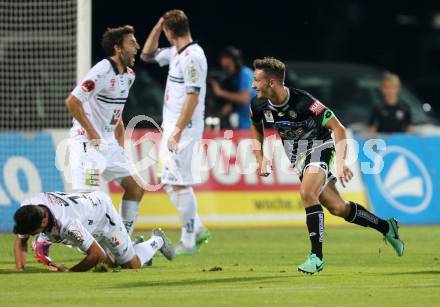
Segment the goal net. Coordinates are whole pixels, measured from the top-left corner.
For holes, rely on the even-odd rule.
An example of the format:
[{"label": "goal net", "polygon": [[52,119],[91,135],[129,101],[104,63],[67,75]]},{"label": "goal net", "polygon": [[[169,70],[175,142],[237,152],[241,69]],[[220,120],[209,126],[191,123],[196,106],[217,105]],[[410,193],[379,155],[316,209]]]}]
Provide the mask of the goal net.
[{"label": "goal net", "polygon": [[61,129],[58,134],[67,136],[67,129],[71,124],[71,119],[64,102],[79,78],[83,77],[90,66],[90,12],[91,0],[0,0],[0,230],[10,230],[11,222],[11,214],[22,200],[39,192],[64,189],[63,176],[55,167],[55,149],[59,138],[55,129]]},{"label": "goal net", "polygon": [[28,1],[18,0],[0,0],[0,99],[1,103],[0,126],[2,130],[9,129],[31,130],[45,128],[64,128],[69,126],[70,122],[64,103],[67,94],[75,84],[76,78],[76,43],[77,0],[50,1],[36,0]]}]

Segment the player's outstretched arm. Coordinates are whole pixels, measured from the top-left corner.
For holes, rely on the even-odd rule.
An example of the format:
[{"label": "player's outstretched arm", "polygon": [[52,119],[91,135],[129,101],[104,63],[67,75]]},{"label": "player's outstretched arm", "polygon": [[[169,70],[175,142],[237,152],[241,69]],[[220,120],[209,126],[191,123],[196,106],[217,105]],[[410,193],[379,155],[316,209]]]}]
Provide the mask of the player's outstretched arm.
[{"label": "player's outstretched arm", "polygon": [[154,57],[155,53],[158,48],[158,44],[161,33],[162,32],[164,20],[162,16],[157,23],[153,28],[150,33],[146,41],[142,50],[141,56],[140,56],[143,61],[148,62],[154,62]]},{"label": "player's outstretched arm", "polygon": [[106,254],[99,244],[98,244],[96,240],[92,243],[92,244],[87,251],[87,256],[80,262],[71,268],[70,271],[77,271],[75,272],[87,271],[92,268],[99,263],[104,262],[108,263],[109,265],[108,260]]},{"label": "player's outstretched arm", "polygon": [[17,234],[14,244],[14,252],[15,256],[16,268],[19,271],[23,271],[25,267],[26,257],[28,249],[28,237],[22,238],[20,238]]},{"label": "player's outstretched arm", "polygon": [[94,142],[99,143],[100,137],[99,135],[86,115],[81,101],[74,96],[73,95],[69,95],[69,96],[66,100],[66,105],[71,115],[80,123],[82,127],[86,130],[88,139],[91,140],[96,141]]},{"label": "player's outstretched arm", "polygon": [[346,161],[348,150],[347,143],[346,139],[347,139],[346,129],[345,128],[336,117],[334,117],[326,123],[325,126],[333,131],[336,145],[336,165],[338,177],[343,187],[345,187],[345,184],[349,182],[353,176],[353,174],[349,167],[346,165]]}]

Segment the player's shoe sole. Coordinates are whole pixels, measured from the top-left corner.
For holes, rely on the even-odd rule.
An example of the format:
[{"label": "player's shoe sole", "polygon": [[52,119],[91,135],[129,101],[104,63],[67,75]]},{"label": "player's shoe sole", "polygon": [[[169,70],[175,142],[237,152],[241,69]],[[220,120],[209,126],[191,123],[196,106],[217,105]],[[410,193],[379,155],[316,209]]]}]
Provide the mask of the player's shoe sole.
[{"label": "player's shoe sole", "polygon": [[200,249],[202,245],[209,242],[209,241],[212,237],[211,231],[209,229],[205,228],[203,228],[203,230],[196,235],[196,248],[199,249]]},{"label": "player's shoe sole", "polygon": [[198,251],[197,247],[196,246],[192,247],[188,247],[184,246],[182,242],[179,242],[175,247],[175,252],[177,256],[188,256],[196,254]]},{"label": "player's shoe sole", "polygon": [[397,220],[393,218],[392,218],[388,220],[387,221],[389,226],[389,230],[388,231],[384,238],[385,242],[387,242],[392,246],[395,251],[397,256],[403,256],[404,250],[404,243],[400,238],[398,233],[399,225]]},{"label": "player's shoe sole", "polygon": [[174,259],[176,255],[174,247],[172,243],[165,234],[160,228],[155,228],[157,229],[153,229],[152,234],[154,236],[158,236],[162,238],[164,243],[163,242],[163,246],[160,249],[161,254],[167,259],[171,261],[172,260]]},{"label": "player's shoe sole", "polygon": [[308,274],[312,275],[319,272],[323,270],[324,266],[324,261],[318,258],[315,254],[310,254],[307,258],[305,262],[299,266],[298,267],[298,271]]}]

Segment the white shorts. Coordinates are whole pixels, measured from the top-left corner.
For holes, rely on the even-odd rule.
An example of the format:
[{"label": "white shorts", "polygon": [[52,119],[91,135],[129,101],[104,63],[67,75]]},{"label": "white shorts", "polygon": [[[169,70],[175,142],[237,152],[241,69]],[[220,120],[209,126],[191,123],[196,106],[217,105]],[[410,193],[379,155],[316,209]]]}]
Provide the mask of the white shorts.
[{"label": "white shorts", "polygon": [[324,172],[325,176],[324,182],[320,190],[319,195],[324,191],[328,184],[337,179],[330,170],[333,163],[334,158],[335,154],[335,150],[333,146],[329,147],[323,147],[323,149],[317,149],[318,154],[311,153],[304,157],[300,158],[296,165],[296,168],[301,181],[305,171],[308,167],[313,166],[319,169]]},{"label": "white shorts", "polygon": [[85,192],[99,189],[101,178],[107,181],[115,180],[126,177],[131,176],[136,174],[136,170],[133,163],[125,153],[123,148],[117,144],[101,144],[98,149],[86,142],[70,139],[69,142],[69,162],[71,171],[72,189],[78,191]]},{"label": "white shorts", "polygon": [[167,147],[167,141],[171,132],[164,129],[164,133],[160,148],[160,153],[159,172],[162,184],[176,185],[180,185],[184,186],[197,184],[201,182],[200,166],[201,156],[200,146],[203,133],[203,125],[196,127],[186,128],[183,133],[176,152],[170,152]]},{"label": "white shorts", "polygon": [[100,192],[99,198],[105,205],[106,210],[105,214],[106,224],[103,228],[103,233],[95,235],[95,238],[107,253],[114,258],[116,263],[120,265],[124,264],[130,261],[135,257],[135,253],[133,245],[120,216],[115,209],[110,198],[107,194]]}]

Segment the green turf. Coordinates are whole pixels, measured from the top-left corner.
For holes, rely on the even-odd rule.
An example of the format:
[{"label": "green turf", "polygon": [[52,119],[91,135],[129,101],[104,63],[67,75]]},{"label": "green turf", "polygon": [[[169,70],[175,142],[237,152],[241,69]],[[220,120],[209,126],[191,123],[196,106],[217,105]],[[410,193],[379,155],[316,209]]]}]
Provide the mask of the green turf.
[{"label": "green turf", "polygon": [[[16,273],[11,270],[14,266],[12,249],[13,235],[0,234],[0,306],[58,306],[81,305],[119,306],[334,306],[440,306],[440,227],[403,227],[400,234],[406,243],[405,255],[401,258],[396,257],[390,247],[385,245],[380,235],[371,229],[359,228],[327,228],[325,240],[325,267],[323,272],[313,276],[297,273],[297,265],[304,261],[308,250],[308,239],[306,229],[227,230],[214,230],[211,242],[203,247],[199,255],[181,257],[170,263],[160,256],[155,257],[153,267],[139,270],[101,273],[49,273],[29,256],[28,273]],[[76,250],[56,245],[51,254],[54,261],[71,265],[83,257]],[[177,232],[169,232],[171,239],[177,239]],[[222,270],[209,271],[214,268]]]}]

